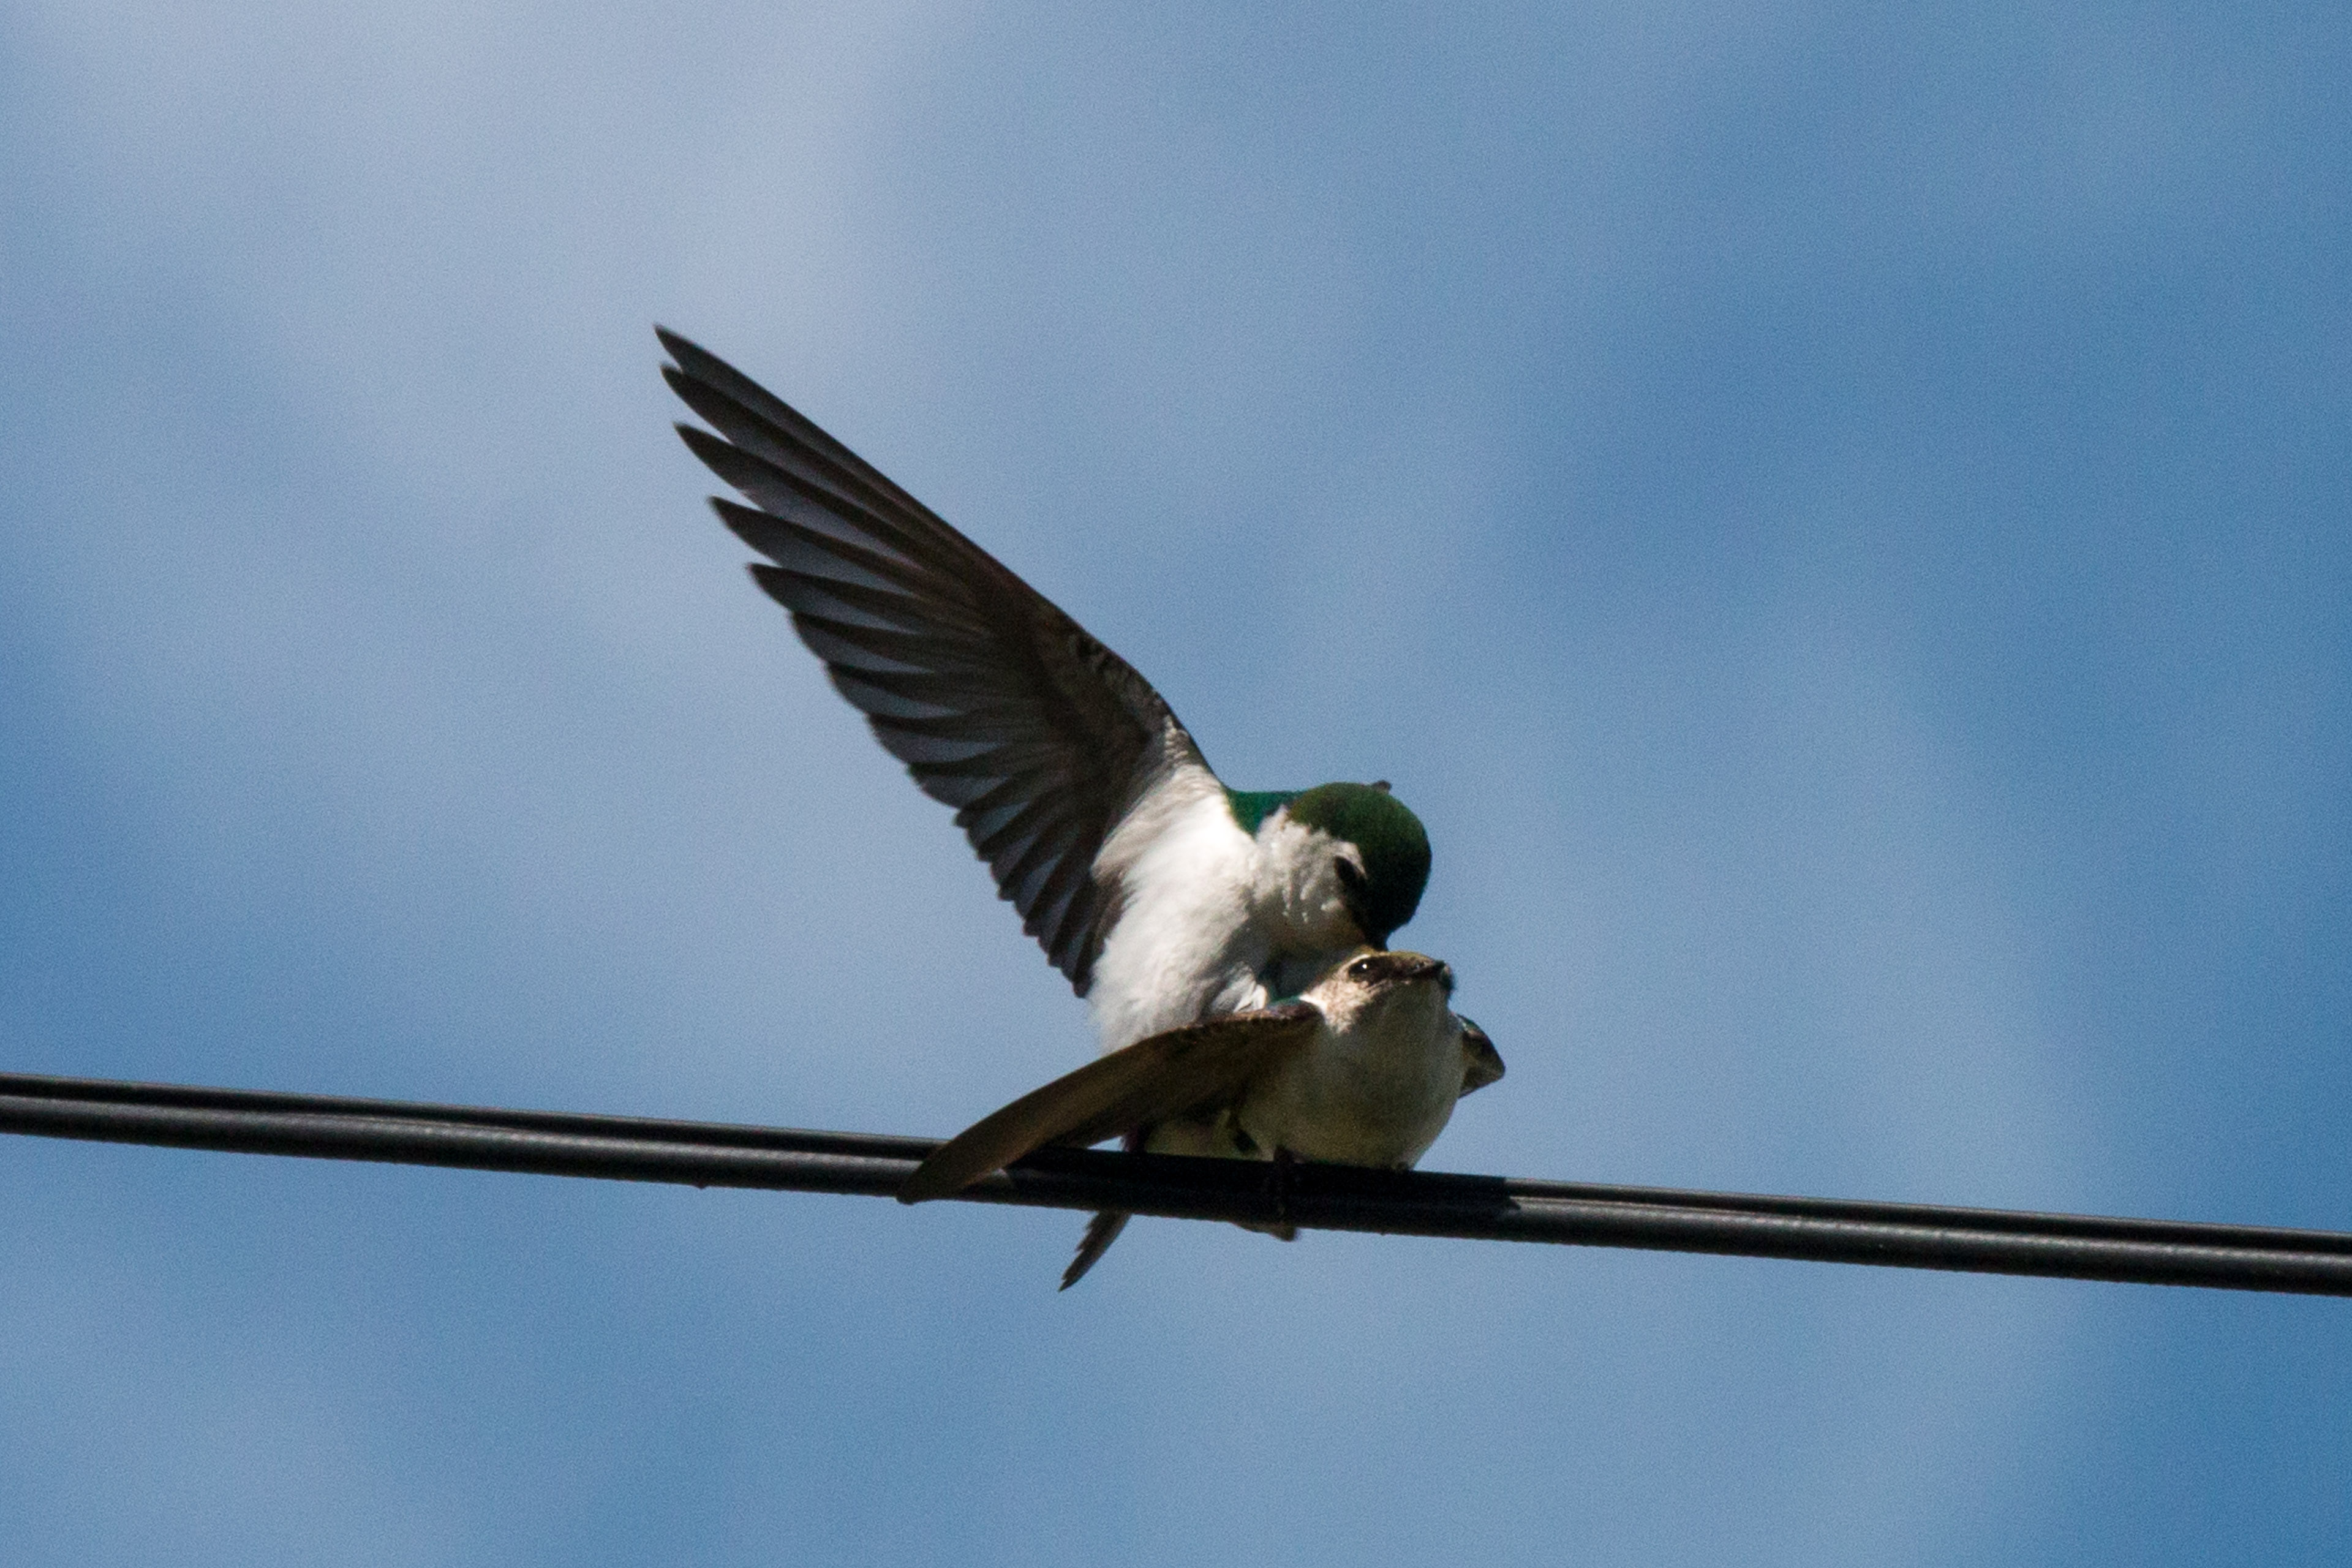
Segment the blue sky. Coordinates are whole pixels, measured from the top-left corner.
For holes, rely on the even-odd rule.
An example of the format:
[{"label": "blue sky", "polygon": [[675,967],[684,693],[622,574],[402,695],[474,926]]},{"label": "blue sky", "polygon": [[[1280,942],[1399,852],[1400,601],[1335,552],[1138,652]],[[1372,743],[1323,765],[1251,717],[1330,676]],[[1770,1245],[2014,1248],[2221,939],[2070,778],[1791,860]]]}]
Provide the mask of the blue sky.
[{"label": "blue sky", "polygon": [[[694,9],[122,5],[0,10],[0,1060],[16,1069],[942,1134],[1086,1056],[1087,1022],[935,805],[909,787],[742,574],[655,373],[657,319],[742,363],[998,553],[1150,674],[1238,786],[1388,776],[1431,826],[1437,871],[1408,942],[1452,960],[1512,1075],[1468,1104],[1428,1162],[1440,1169],[2352,1227],[2352,31],[2331,8],[1885,15],[1864,7]],[[1076,1217],[341,1165],[0,1140],[0,1507],[17,1562],[46,1563],[2112,1563],[2334,1562],[2346,1534],[2347,1303],[1711,1259],[1139,1224],[1079,1291],[1054,1293]]]}]

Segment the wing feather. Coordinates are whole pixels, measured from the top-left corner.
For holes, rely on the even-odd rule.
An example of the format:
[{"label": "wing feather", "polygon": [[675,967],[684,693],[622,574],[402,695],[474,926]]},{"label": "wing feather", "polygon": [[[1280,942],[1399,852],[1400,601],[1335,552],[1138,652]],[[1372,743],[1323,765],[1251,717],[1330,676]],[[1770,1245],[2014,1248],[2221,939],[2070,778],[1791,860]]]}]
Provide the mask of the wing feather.
[{"label": "wing feather", "polygon": [[898,1195],[907,1204],[947,1196],[1039,1149],[1052,1144],[1087,1145],[1236,1098],[1252,1079],[1313,1037],[1321,1016],[1310,1004],[1293,1003],[1169,1030],[1113,1052],[1018,1099],[937,1149],[903,1184]]},{"label": "wing feather", "polygon": [[1506,1074],[1505,1065],[1491,1039],[1481,1027],[1465,1018],[1464,1022],[1463,1043],[1465,1064],[1465,1080],[1459,1095],[1465,1096],[1501,1079]]},{"label": "wing feather", "polygon": [[812,422],[709,352],[664,330],[667,383],[709,428],[678,427],[688,449],[752,504],[714,499],[721,521],[764,559],[750,568],[887,750],[907,765],[919,788],[950,805],[1005,897],[1082,995],[1121,896],[1094,868],[1105,838],[1135,805],[1178,773],[1207,766],[1169,706],[1133,668],[1013,574]]}]

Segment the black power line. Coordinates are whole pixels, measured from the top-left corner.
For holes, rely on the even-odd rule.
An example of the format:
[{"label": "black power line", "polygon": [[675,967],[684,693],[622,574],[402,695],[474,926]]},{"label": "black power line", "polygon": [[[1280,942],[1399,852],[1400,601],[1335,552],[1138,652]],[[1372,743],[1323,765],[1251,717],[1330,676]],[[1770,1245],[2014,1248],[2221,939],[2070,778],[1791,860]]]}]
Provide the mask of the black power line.
[{"label": "black power line", "polygon": [[[2292,1229],[1516,1180],[1484,1176],[1059,1150],[1043,1152],[964,1192],[966,1201],[1372,1232],[1597,1246],[2336,1296],[2352,1295],[2352,1235]],[[0,1073],[0,1131],[92,1141],[678,1184],[889,1196],[937,1143],[929,1140]]]}]

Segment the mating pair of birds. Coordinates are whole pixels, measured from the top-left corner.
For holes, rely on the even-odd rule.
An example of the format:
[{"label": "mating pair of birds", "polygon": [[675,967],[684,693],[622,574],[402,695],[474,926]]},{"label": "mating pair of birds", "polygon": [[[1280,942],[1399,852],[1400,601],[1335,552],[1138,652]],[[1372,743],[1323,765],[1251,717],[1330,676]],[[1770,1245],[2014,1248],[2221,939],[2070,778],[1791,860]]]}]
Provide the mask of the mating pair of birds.
[{"label": "mating pair of birds", "polygon": [[[955,818],[1033,935],[1091,1007],[1105,1055],[985,1118],[929,1157],[900,1190],[905,1202],[948,1195],[1040,1148],[1110,1140],[1155,1152],[1409,1168],[1444,1130],[1457,1099],[1503,1076],[1503,1062],[1482,1030],[1450,1009],[1454,976],[1443,962],[1385,945],[1417,909],[1431,867],[1425,829],[1384,784],[1330,783],[1300,792],[1234,792],[1218,779],[1167,703],[1132,668],[1010,571],[813,423],[714,355],[664,330],[668,384],[711,428],[677,426],[689,449],[753,505],[713,498],[721,520],[766,562],[750,568],[881,742]],[[1128,1215],[1095,1215],[1061,1283],[1073,1285],[1116,1239]]]}]

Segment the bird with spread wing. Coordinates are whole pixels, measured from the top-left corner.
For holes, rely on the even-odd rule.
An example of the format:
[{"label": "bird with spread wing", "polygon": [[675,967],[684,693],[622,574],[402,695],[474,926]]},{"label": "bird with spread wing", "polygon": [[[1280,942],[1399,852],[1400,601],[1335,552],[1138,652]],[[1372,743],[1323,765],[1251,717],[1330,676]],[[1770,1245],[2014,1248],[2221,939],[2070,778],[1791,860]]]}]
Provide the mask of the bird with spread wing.
[{"label": "bird with spread wing", "polygon": [[[1332,783],[1297,792],[1237,792],[1223,785],[1167,703],[1129,664],[1001,563],[794,409],[692,342],[661,330],[669,386],[709,426],[677,426],[689,449],[751,504],[714,497],[719,516],[762,561],[750,571],[920,789],[946,805],[1030,932],[1089,1005],[1107,1055],[988,1118],[941,1149],[908,1184],[908,1201],[950,1193],[1039,1147],[1119,1139],[1158,1152],[1410,1165],[1442,1129],[1455,1100],[1503,1073],[1484,1033],[1451,1011],[1452,971],[1436,961],[1384,948],[1418,906],[1432,863],[1423,825],[1383,784]],[[1073,1284],[1117,1237],[1126,1215],[1096,1215],[1063,1281]]]}]

